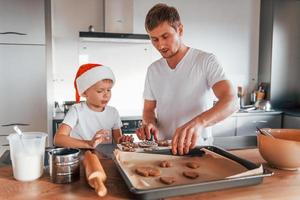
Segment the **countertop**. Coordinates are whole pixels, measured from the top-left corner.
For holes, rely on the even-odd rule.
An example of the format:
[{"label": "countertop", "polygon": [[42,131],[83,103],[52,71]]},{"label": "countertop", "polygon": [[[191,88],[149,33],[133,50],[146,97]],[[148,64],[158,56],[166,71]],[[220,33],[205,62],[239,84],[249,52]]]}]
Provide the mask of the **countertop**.
[{"label": "countertop", "polygon": [[285,109],[283,110],[284,114],[292,116],[300,117],[300,108],[295,108],[293,109]]},{"label": "countertop", "polygon": [[[284,112],[277,110],[268,111],[258,110],[254,110],[250,111],[239,111],[231,115],[232,116],[237,116],[260,115],[274,115],[281,114]],[[64,113],[56,113],[55,117],[53,117],[53,120],[56,121],[62,121],[64,119],[65,115]],[[125,117],[121,117],[121,120],[139,119],[143,118],[140,116],[123,116]],[[300,115],[300,108],[299,110],[299,117]]]},{"label": "countertop", "polygon": [[[262,183],[258,185],[209,192],[194,194],[195,195],[179,196],[167,199],[178,200],[185,199],[189,200],[200,199],[208,199],[212,200],[221,199],[239,200],[248,199],[262,200],[287,199],[299,199],[300,193],[300,171],[287,171],[270,168],[261,157],[257,149],[248,149],[246,150],[237,150],[230,152],[238,156],[249,160],[255,163],[263,163],[264,166],[274,172],[274,175],[270,177],[265,177]],[[14,179],[12,175],[12,170],[10,166],[0,167],[0,199],[52,199],[99,199],[95,192],[88,186],[82,173],[79,181],[69,184],[54,184],[49,181],[49,175],[46,173],[38,180],[30,182],[19,182]],[[108,178],[105,184],[108,190],[108,194],[103,199],[107,199],[111,200],[118,199],[134,199],[134,198],[127,188],[117,169],[112,160],[108,159],[101,159],[101,162],[107,174]]]}]

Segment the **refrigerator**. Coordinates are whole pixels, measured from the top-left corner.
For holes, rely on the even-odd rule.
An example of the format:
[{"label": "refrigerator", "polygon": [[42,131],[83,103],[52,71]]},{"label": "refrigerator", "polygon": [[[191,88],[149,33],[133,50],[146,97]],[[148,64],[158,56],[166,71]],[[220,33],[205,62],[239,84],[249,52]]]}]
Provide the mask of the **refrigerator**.
[{"label": "refrigerator", "polygon": [[7,143],[6,136],[14,131],[11,125],[18,124],[20,129],[27,132],[35,131],[40,132],[47,132],[47,82],[45,32],[45,14],[44,1],[36,0],[0,0],[0,145]]},{"label": "refrigerator", "polygon": [[260,17],[261,21],[260,28],[260,38],[259,61],[259,75],[258,73],[259,82],[269,83],[270,87],[267,93],[267,98],[271,100],[272,106],[279,109],[288,109],[300,107],[300,89],[299,85],[300,65],[300,10],[300,0],[261,0],[261,13]]}]

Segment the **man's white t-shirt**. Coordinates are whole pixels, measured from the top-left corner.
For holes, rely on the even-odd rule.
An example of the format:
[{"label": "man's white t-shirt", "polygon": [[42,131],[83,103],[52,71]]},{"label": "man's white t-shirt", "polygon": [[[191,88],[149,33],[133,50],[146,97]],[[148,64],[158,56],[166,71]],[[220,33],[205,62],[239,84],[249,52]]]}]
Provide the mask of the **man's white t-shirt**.
[{"label": "man's white t-shirt", "polygon": [[[213,54],[207,53],[197,49],[189,48],[189,49],[183,58],[177,65],[175,69],[171,69],[168,64],[166,59],[162,58],[156,61],[149,66],[145,82],[144,94],[143,95],[145,100],[152,100],[156,101],[156,110],[160,139],[171,139],[175,133],[176,128],[180,127],[195,117],[208,109],[212,106],[213,98],[211,89],[214,84],[222,80],[226,80],[225,73]],[[209,145],[212,143],[211,130],[210,128],[201,129],[201,136],[197,142],[198,145]]]},{"label": "man's white t-shirt", "polygon": [[[71,133],[71,137],[83,140],[91,140],[97,131],[101,130],[108,130],[110,131],[121,128],[122,124],[118,111],[114,107],[108,106],[101,112],[94,111],[89,108],[85,102],[81,102],[72,106],[64,118],[63,123],[69,125],[72,129]],[[111,138],[111,131],[110,136]]]}]

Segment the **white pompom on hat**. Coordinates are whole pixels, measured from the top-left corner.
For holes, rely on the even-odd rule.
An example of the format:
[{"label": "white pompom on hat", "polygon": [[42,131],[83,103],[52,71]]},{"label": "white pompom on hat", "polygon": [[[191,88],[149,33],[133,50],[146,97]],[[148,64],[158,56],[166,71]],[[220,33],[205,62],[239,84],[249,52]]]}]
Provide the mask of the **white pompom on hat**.
[{"label": "white pompom on hat", "polygon": [[76,102],[80,102],[80,96],[90,87],[95,84],[99,81],[106,79],[109,79],[113,81],[113,85],[115,82],[115,77],[112,71],[109,67],[98,64],[93,64],[89,63],[81,66],[80,67],[77,72],[76,75],[74,82],[74,86],[76,91]]}]

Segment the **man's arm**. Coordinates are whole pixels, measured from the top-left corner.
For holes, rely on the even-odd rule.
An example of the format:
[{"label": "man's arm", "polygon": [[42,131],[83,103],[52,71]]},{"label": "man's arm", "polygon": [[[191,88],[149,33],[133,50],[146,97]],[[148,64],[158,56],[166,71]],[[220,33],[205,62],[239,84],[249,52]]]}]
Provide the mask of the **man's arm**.
[{"label": "man's arm", "polygon": [[155,113],[156,105],[156,101],[145,100],[144,102],[143,117],[143,124],[147,124],[152,123],[154,125],[156,125],[156,118]]},{"label": "man's arm", "polygon": [[143,140],[146,139],[150,139],[151,137],[151,135],[153,135],[155,140],[157,140],[158,129],[157,128],[157,121],[155,113],[156,105],[156,101],[145,100],[144,102],[143,117],[143,123],[142,127],[138,128],[136,131],[138,138]]},{"label": "man's arm", "polygon": [[200,114],[182,126],[177,128],[172,140],[172,150],[173,154],[177,154],[177,151],[181,155],[188,153],[190,149],[194,148],[199,137],[198,133],[202,134],[201,133],[201,129],[214,125],[218,122],[223,120],[229,116],[233,113],[238,110],[237,97],[231,84],[230,81],[223,80],[216,83],[212,88],[214,93],[219,100],[212,108]]},{"label": "man's arm", "polygon": [[197,117],[198,119],[197,121],[203,125],[205,127],[211,126],[223,120],[239,109],[237,98],[237,96],[229,80],[224,80],[216,83],[212,88],[215,95],[219,100],[212,108],[204,112]]}]

